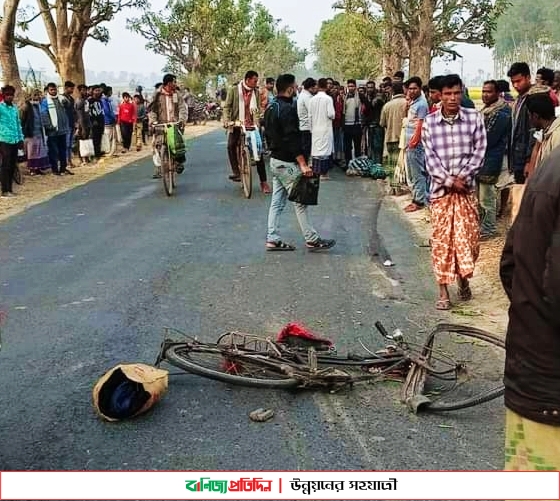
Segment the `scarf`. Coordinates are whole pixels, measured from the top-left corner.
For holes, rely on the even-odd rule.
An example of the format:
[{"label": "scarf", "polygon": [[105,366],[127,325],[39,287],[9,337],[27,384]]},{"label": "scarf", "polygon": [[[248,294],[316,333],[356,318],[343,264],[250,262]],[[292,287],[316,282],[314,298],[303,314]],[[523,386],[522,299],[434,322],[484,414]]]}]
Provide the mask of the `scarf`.
[{"label": "scarf", "polygon": [[490,105],[484,107],[481,111],[487,131],[490,131],[493,127],[497,119],[497,113],[508,105],[503,98],[499,98],[498,100]]},{"label": "scarf", "polygon": [[48,95],[46,97],[47,102],[47,106],[48,112],[52,127],[55,129],[58,129],[58,119],[57,108],[54,100],[52,96]]},{"label": "scarf", "polygon": [[238,87],[239,95],[239,121],[244,124],[246,119],[245,114],[245,110],[244,91],[251,91],[250,111],[252,116],[258,111],[258,107],[257,103],[256,94],[253,89],[247,87],[243,81],[240,82]]}]

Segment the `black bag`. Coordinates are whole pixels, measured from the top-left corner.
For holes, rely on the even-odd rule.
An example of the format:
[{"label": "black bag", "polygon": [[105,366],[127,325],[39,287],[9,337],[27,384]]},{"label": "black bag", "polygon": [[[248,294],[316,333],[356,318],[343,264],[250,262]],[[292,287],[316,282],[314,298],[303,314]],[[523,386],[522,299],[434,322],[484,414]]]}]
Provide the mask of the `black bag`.
[{"label": "black bag", "polygon": [[293,185],[290,191],[288,199],[293,202],[299,203],[303,205],[318,205],[318,197],[320,181],[320,177],[318,176],[309,177],[301,175]]}]

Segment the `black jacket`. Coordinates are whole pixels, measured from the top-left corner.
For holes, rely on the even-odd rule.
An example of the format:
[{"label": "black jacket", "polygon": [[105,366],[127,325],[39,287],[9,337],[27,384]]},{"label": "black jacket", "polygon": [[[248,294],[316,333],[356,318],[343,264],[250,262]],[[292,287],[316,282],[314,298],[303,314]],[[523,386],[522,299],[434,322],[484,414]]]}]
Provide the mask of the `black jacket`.
[{"label": "black jacket", "polygon": [[557,148],[538,168],[528,181],[517,218],[508,234],[500,265],[500,274],[504,288],[511,302],[506,342],[505,387],[505,400],[506,406],[523,417],[536,422],[560,426],[560,168],[560,148]]},{"label": "black jacket", "polygon": [[33,106],[37,106],[40,112],[39,104],[34,105],[30,101],[26,101],[21,110],[20,114],[20,118],[22,129],[23,134],[25,138],[30,138],[34,137],[35,120],[35,116]]},{"label": "black jacket", "polygon": [[296,108],[291,99],[279,96],[267,108],[264,115],[265,131],[266,136],[271,152],[271,157],[275,159],[287,162],[295,163],[298,156],[303,155],[301,135],[299,128],[299,120]]},{"label": "black jacket", "polygon": [[[523,97],[519,98],[522,102],[518,110],[514,125],[508,150],[509,171],[515,174],[517,183],[522,179],[525,166],[530,160],[533,148],[536,142],[534,135],[535,129],[531,127],[529,113],[527,108],[526,99],[529,95],[542,92],[549,92],[548,88],[540,86],[534,85]],[[517,102],[515,103],[513,115],[516,114],[515,109]]]}]

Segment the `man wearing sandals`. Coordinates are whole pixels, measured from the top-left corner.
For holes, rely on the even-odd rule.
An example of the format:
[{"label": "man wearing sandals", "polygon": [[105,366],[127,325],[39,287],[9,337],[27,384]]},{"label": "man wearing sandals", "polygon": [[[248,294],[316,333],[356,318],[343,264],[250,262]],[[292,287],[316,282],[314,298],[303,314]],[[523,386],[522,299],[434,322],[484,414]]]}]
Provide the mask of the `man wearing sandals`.
[{"label": "man wearing sandals", "polygon": [[451,306],[448,286],[457,280],[459,300],[469,301],[472,296],[469,284],[479,252],[479,228],[478,205],[474,192],[476,185],[475,178],[483,164],[487,146],[487,138],[484,123],[478,111],[461,107],[462,89],[462,81],[458,75],[446,75],[442,80],[442,105],[441,109],[427,116],[423,124],[422,139],[424,145],[427,171],[430,178],[430,201],[433,232],[431,243],[433,269],[439,285],[439,295],[436,308],[442,310],[449,310]]},{"label": "man wearing sandals", "polygon": [[[296,247],[282,241],[278,231],[280,216],[287,203],[289,192],[301,175],[311,177],[314,173],[308,165],[303,151],[297,111],[292,102],[296,87],[295,75],[285,74],[278,77],[276,84],[278,96],[275,102],[268,107],[265,113],[265,130],[271,153],[270,168],[273,179],[272,198],[268,218],[268,228],[266,244],[267,251],[293,251]],[[309,219],[306,205],[295,203],[296,215],[308,249],[312,251],[328,250],[335,245],[336,241],[322,239],[312,225]]]}]

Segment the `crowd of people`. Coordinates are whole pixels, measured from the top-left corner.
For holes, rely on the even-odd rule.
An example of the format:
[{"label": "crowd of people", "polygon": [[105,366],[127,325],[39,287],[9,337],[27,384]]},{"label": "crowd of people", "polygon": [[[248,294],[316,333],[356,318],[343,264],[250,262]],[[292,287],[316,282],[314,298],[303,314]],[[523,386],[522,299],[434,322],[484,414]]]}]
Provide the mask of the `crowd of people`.
[{"label": "crowd of people", "polygon": [[[507,81],[487,80],[482,87],[482,108],[477,111],[459,75],[435,76],[424,87],[421,78],[414,76],[405,81],[402,72],[382,82],[379,91],[373,81],[360,88],[354,80],[347,80],[345,89],[330,79],[306,79],[299,89],[293,75],[285,74],[277,77],[275,98],[270,87],[261,92],[265,132],[271,153],[272,197],[269,212],[266,245],[267,251],[293,251],[296,247],[282,240],[278,231],[280,216],[288,200],[292,200],[308,251],[332,249],[336,241],[323,239],[311,224],[306,205],[290,197],[301,179],[325,178],[334,164],[345,170],[356,156],[364,155],[393,167],[393,183],[406,183],[413,197],[405,212],[427,209],[433,230],[430,242],[433,269],[439,289],[436,309],[451,309],[450,285],[457,283],[457,301],[469,301],[473,296],[469,282],[474,272],[481,240],[495,237],[498,206],[504,212],[506,196],[497,197],[499,190],[513,199],[510,228],[499,266],[503,286],[511,302],[506,342],[505,384],[506,422],[505,466],[507,470],[560,470],[560,341],[559,333],[560,292],[560,163],[559,73],[546,68],[539,69],[534,83],[528,64],[521,62],[512,65],[507,75],[518,96],[512,99]],[[239,118],[239,109],[247,126],[256,127],[259,108],[256,72],[248,73],[227,107]]]}]

